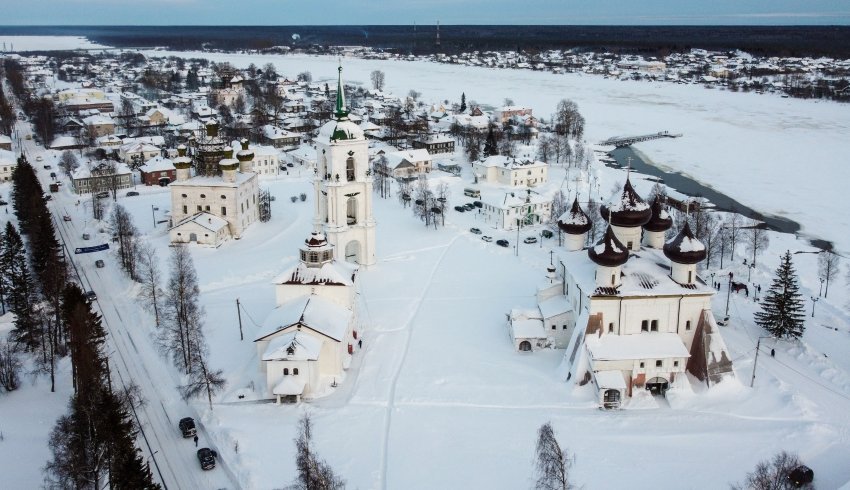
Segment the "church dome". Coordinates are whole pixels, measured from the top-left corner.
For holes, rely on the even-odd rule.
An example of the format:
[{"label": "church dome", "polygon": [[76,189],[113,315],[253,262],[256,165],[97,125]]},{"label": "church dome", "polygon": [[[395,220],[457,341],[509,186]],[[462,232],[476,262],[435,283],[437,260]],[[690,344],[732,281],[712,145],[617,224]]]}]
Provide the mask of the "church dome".
[{"label": "church dome", "polygon": [[610,224],[602,238],[595,246],[588,248],[588,255],[591,260],[599,266],[614,267],[620,266],[626,263],[629,257],[629,251],[616,237]]},{"label": "church dome", "polygon": [[672,219],[664,206],[663,199],[657,194],[651,205],[651,219],[644,225],[644,229],[651,232],[665,232],[672,227]]},{"label": "church dome", "polygon": [[576,198],[573,203],[571,209],[560,216],[557,223],[558,227],[564,232],[573,235],[579,235],[588,232],[592,226],[592,222],[586,213],[581,208]]},{"label": "church dome", "polygon": [[626,227],[635,227],[642,226],[650,220],[652,212],[649,205],[637,194],[628,178],[627,179],[624,186],[622,192],[614,195],[609,202],[600,208],[600,213],[603,218],[608,220],[610,215],[610,223],[615,226]]},{"label": "church dome", "polygon": [[325,140],[331,141],[352,140],[360,140],[364,139],[364,133],[360,126],[346,119],[347,120],[332,120],[324,124],[319,131],[319,137]]},{"label": "church dome", "polygon": [[663,249],[664,255],[673,262],[680,264],[696,264],[706,258],[706,250],[704,245],[693,234],[687,221],[678,234],[664,245]]},{"label": "church dome", "polygon": [[320,232],[312,232],[310,237],[305,240],[305,245],[310,248],[322,248],[328,246],[328,243],[325,234]]},{"label": "church dome", "polygon": [[254,157],[254,151],[249,149],[249,144],[248,140],[243,138],[240,142],[241,148],[236,154],[236,158],[241,162],[251,161]]}]

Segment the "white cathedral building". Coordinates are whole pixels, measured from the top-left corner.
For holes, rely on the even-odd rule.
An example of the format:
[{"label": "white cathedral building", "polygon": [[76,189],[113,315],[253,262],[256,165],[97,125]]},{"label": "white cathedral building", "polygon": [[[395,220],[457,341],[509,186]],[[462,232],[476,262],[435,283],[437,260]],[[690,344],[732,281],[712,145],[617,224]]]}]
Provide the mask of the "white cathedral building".
[{"label": "white cathedral building", "polygon": [[176,171],[176,180],[169,185],[171,193],[171,227],[169,231],[171,243],[195,243],[216,247],[230,238],[240,238],[244,230],[259,219],[259,189],[257,175],[253,170],[254,152],[248,149],[248,140],[241,140],[242,149],[235,153],[231,147],[225,146],[219,137],[217,123],[207,123],[207,141],[213,141],[222,149],[222,153],[210,152],[223,157],[217,163],[221,176],[190,176],[192,161],[186,154],[186,146],[178,147],[178,156],[173,161]]},{"label": "white cathedral building", "polygon": [[549,268],[548,283],[538,289],[538,311],[514,310],[510,316],[510,332],[517,350],[527,351],[542,347],[566,347],[563,368],[564,378],[572,384],[595,386],[599,405],[604,408],[621,408],[639,389],[662,395],[687,381],[686,372],[708,384],[717,383],[728,376],[734,376],[731,360],[711,311],[711,299],[716,291],[697,276],[696,264],[705,259],[705,247],[694,236],[687,222],[673,238],[665,243],[665,232],[672,227],[672,221],[659,197],[650,205],[643,201],[627,179],[622,191],[600,210],[608,225],[602,239],[593,247],[583,247],[592,223],[576,199],[571,209],[559,218],[558,227],[566,234],[565,247],[557,252],[557,263]]},{"label": "white cathedral building", "polygon": [[375,223],[372,213],[372,187],[366,140],[360,128],[348,120],[340,69],[335,117],[321,128],[317,146],[318,166],[314,183],[316,205],[313,232],[300,250],[300,261],[275,279],[276,307],[265,320],[262,331],[255,339],[261,370],[265,375],[267,394],[280,402],[284,399],[299,400],[321,396],[342,381],[358,342],[357,317],[355,284],[359,266],[375,264]]}]

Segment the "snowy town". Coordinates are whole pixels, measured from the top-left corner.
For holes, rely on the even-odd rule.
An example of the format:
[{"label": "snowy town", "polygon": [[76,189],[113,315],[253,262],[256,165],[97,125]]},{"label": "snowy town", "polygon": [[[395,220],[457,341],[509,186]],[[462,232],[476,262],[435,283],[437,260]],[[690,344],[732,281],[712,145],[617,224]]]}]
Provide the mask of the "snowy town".
[{"label": "snowy town", "polygon": [[[850,360],[850,222],[841,212],[849,170],[835,166],[847,149],[850,59],[783,57],[692,49],[659,57],[556,50],[539,53],[475,51],[458,55],[397,55],[357,46],[262,51],[67,49],[68,38],[6,40],[0,35],[0,206],[0,308],[0,486],[11,488],[458,488],[616,488],[846,488],[850,483]],[[109,432],[104,441],[77,440],[77,431]],[[760,486],[759,479],[780,479],[785,486]]]}]

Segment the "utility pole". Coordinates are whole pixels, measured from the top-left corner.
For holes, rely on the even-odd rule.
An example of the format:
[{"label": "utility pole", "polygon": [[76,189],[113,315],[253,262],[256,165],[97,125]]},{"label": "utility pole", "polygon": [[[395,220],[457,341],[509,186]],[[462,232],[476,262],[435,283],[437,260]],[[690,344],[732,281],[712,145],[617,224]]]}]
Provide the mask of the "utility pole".
[{"label": "utility pole", "polygon": [[753,387],[755,378],[759,352],[760,348],[760,341],[765,338],[770,338],[761,336],[758,338],[756,352],[754,362],[753,370],[752,374],[750,387],[752,388]]},{"label": "utility pole", "polygon": [[152,211],[152,216],[154,228],[156,227],[155,209],[155,206],[153,205],[151,205]]},{"label": "utility pole", "polygon": [[729,282],[727,292],[727,298],[725,314],[728,317],[729,304],[731,292],[731,286],[733,275],[733,274],[730,270],[729,277]]},{"label": "utility pole", "polygon": [[240,302],[238,298],[237,297],[236,301],[238,320],[239,324],[240,336],[240,341],[244,341],[243,331],[242,327],[241,312]]}]

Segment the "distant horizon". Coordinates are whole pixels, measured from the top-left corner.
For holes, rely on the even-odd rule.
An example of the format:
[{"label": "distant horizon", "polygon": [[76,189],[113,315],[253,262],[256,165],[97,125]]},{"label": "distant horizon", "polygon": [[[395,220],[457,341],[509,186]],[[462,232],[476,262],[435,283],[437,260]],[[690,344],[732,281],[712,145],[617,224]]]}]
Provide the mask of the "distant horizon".
[{"label": "distant horizon", "polygon": [[378,0],[363,2],[347,0],[327,0],[315,3],[274,0],[242,0],[236,9],[229,0],[139,0],[135,2],[119,2],[115,0],[32,0],[25,2],[0,0],[0,5],[6,7],[8,26],[253,26],[381,26],[418,25],[492,26],[511,25],[532,26],[545,25],[568,26],[733,26],[748,25],[781,26],[850,25],[850,9],[845,0],[714,0],[707,2],[692,0],[673,2],[666,0],[609,0],[605,2],[554,2],[547,0]]}]

